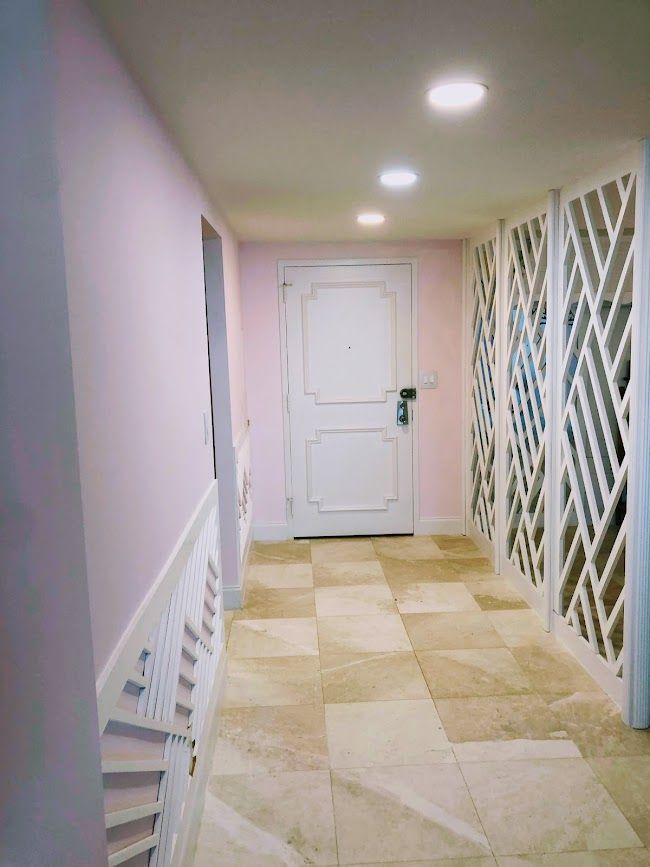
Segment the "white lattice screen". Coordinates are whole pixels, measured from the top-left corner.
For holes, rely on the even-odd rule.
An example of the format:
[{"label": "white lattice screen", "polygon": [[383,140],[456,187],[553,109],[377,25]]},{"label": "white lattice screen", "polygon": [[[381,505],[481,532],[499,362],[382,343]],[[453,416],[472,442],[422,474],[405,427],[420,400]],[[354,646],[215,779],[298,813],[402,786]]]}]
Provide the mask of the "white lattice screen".
[{"label": "white lattice screen", "polygon": [[504,548],[506,558],[530,586],[540,594],[544,592],[545,517],[548,482],[546,477],[547,431],[547,378],[546,374],[548,281],[547,276],[547,213],[543,212],[506,227],[505,300],[506,317],[505,322],[505,390],[505,483]]},{"label": "white lattice screen", "polygon": [[472,520],[477,530],[491,542],[495,540],[495,486],[496,482],[495,459],[496,429],[496,339],[497,317],[496,264],[496,236],[472,247],[470,253],[471,352],[470,357],[471,375],[470,422],[470,478],[469,507]]},{"label": "white lattice screen", "polygon": [[633,247],[635,208],[635,174],[630,172],[561,202],[561,311],[562,333],[560,366],[561,386],[561,412],[559,422],[559,457],[560,539],[559,574],[555,589],[555,609],[617,675],[621,674],[623,658],[623,610],[624,606],[630,380]]}]

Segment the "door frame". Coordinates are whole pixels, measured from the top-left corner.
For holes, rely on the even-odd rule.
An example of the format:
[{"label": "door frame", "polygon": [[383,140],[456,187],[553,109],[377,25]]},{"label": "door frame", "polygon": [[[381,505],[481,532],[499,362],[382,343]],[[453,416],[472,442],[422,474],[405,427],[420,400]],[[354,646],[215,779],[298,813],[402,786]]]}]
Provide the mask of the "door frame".
[{"label": "door frame", "polygon": [[[278,259],[277,276],[282,388],[285,495],[285,515],[288,538],[295,538],[292,511],[290,505],[293,495],[293,487],[291,461],[291,436],[287,397],[288,393],[288,353],[286,307],[284,300],[284,273],[286,267],[328,267],[332,266],[397,265],[409,264],[411,268],[411,382],[419,391],[418,355],[418,257],[373,257],[375,258],[291,259]],[[417,400],[411,405],[412,445],[412,491],[413,535],[420,535],[423,531],[420,526],[419,453],[419,416]]]}]

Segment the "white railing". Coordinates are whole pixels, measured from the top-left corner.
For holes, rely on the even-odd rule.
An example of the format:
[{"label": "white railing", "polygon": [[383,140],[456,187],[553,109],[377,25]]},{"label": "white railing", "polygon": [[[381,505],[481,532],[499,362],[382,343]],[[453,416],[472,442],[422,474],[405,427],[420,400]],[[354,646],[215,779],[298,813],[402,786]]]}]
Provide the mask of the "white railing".
[{"label": "white railing", "polygon": [[126,863],[164,867],[176,862],[177,841],[186,833],[189,819],[186,803],[194,797],[196,763],[211,761],[204,747],[216,692],[215,675],[224,658],[223,591],[221,579],[217,487],[215,482],[197,511],[153,589],[133,621],[101,682],[98,693],[109,861],[110,866]]}]

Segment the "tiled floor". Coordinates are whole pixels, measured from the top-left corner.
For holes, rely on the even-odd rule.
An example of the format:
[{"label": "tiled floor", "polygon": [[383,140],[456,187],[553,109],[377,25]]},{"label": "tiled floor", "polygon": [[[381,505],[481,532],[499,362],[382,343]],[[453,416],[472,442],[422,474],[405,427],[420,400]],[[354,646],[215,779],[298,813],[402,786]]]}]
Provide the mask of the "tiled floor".
[{"label": "tiled floor", "polygon": [[614,706],[584,672],[541,627],[539,621],[467,539],[447,537],[322,540],[256,545],[249,574],[246,607],[230,616],[229,675],[195,865],[384,865],[556,865],[560,867],[650,865],[650,758],[650,734],[624,728]]}]

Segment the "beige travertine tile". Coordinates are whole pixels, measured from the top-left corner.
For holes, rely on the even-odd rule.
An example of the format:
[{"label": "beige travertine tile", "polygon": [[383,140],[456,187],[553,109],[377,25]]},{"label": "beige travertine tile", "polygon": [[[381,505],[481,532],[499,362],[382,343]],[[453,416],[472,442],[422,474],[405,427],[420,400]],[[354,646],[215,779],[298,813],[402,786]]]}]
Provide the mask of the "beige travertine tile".
[{"label": "beige travertine tile", "polygon": [[509,651],[504,648],[453,650],[445,651],[418,651],[417,656],[433,698],[457,698],[490,695],[501,695],[526,693],[530,691],[529,682]]},{"label": "beige travertine tile", "polygon": [[566,652],[560,649],[558,644],[554,647],[533,644],[509,648],[529,680],[533,689],[541,693],[562,694],[578,691],[603,693],[583,668]]},{"label": "beige travertine tile", "polygon": [[577,852],[558,853],[527,856],[509,856],[499,857],[497,862],[500,867],[528,867],[532,865],[536,867],[646,867],[650,862],[650,854],[647,849],[616,849],[607,851]]},{"label": "beige travertine tile", "polygon": [[412,584],[405,584],[394,590],[397,607],[401,614],[436,612],[479,611],[479,607],[463,583],[414,583]]},{"label": "beige travertine tile", "polygon": [[441,650],[498,647],[503,646],[503,641],[483,612],[454,612],[450,613],[437,613],[403,614],[402,618],[414,649],[419,650],[437,649]]},{"label": "beige travertine tile", "polygon": [[249,567],[247,578],[248,587],[257,586],[272,589],[285,589],[312,588],[313,582],[312,567],[310,563],[284,563],[271,565],[253,565]]},{"label": "beige travertine tile", "polygon": [[497,578],[492,580],[485,580],[477,582],[467,582],[466,586],[482,610],[494,610],[527,609],[528,605],[505,580]]},{"label": "beige travertine tile", "polygon": [[486,613],[494,627],[501,636],[505,644],[510,647],[522,646],[532,644],[547,644],[559,651],[560,646],[553,635],[544,631],[541,619],[537,613],[530,609],[520,610],[490,611]]},{"label": "beige travertine tile", "polygon": [[352,865],[345,865],[341,864],[341,867],[495,867],[497,861],[491,856],[487,857],[433,860],[376,862]]},{"label": "beige travertine tile", "polygon": [[385,577],[379,561],[375,559],[366,561],[314,564],[313,569],[314,587],[327,587],[345,585],[362,585],[375,584],[386,585]]},{"label": "beige travertine tile", "polygon": [[620,709],[604,694],[593,692],[581,693],[577,692],[569,695],[560,696],[544,695],[559,728],[566,730],[568,734],[579,746],[583,756],[620,756],[643,755],[650,756],[650,730],[633,730],[622,722]]},{"label": "beige travertine tile", "polygon": [[425,766],[371,768],[332,771],[332,782],[340,862],[353,863],[401,859],[422,860],[491,854],[490,850],[462,776],[457,766],[451,763]]},{"label": "beige travertine tile", "polygon": [[488,560],[441,559],[427,560],[393,559],[382,556],[379,560],[387,581],[391,586],[396,587],[406,583],[429,582],[445,583],[450,582],[454,583],[468,581],[492,580],[496,577]]},{"label": "beige travertine tile", "polygon": [[384,537],[373,537],[372,544],[377,555],[383,558],[414,561],[436,559],[444,556],[432,537],[422,536],[386,536]]},{"label": "beige travertine tile", "polygon": [[315,600],[317,617],[322,618],[332,616],[385,614],[398,613],[391,591],[384,582],[379,584],[320,587],[315,589]]},{"label": "beige travertine tile", "polygon": [[213,777],[209,780],[204,811],[197,848],[195,867],[281,867],[306,864],[335,865],[337,861],[330,778],[328,771],[307,771],[272,774]]},{"label": "beige travertine tile", "polygon": [[493,851],[498,855],[559,852],[574,850],[629,848],[641,845],[639,838],[602,785],[596,778],[586,761],[579,758],[463,763],[461,768]]},{"label": "beige travertine tile", "polygon": [[433,539],[446,556],[459,557],[468,557],[475,558],[481,556],[481,552],[475,544],[469,537],[449,535],[434,535]]},{"label": "beige travertine tile", "polygon": [[485,761],[497,759],[526,758],[580,757],[579,749],[563,733],[557,730],[554,718],[540,695],[506,695],[456,699],[436,699],[436,706],[449,740],[455,744],[455,752],[459,761]]},{"label": "beige travertine tile", "polygon": [[218,736],[214,754],[212,773],[218,775],[249,774],[284,771],[309,770],[326,770],[329,766],[323,706],[256,707],[223,709],[220,716]]},{"label": "beige travertine tile", "polygon": [[298,617],[303,618],[315,616],[314,592],[312,588],[286,589],[270,589],[254,586],[247,591],[244,607],[235,613],[235,620],[245,619],[284,618]]},{"label": "beige travertine tile", "polygon": [[341,540],[317,540],[312,543],[312,563],[317,564],[325,564],[337,562],[342,563],[378,560],[370,539],[343,539]]},{"label": "beige travertine tile", "polygon": [[455,761],[452,750],[432,701],[426,700],[389,701],[330,704],[325,706],[327,736],[331,767],[336,768],[355,768],[377,765],[421,765]]},{"label": "beige travertine tile", "polygon": [[278,657],[293,656],[317,656],[319,651],[317,631],[315,618],[288,618],[284,619],[238,620],[233,622],[228,653],[231,658]]},{"label": "beige travertine tile", "polygon": [[250,565],[294,563],[311,563],[311,546],[309,541],[301,540],[292,540],[290,541],[261,543],[263,542],[254,542],[249,561]]},{"label": "beige travertine tile", "polygon": [[411,651],[411,644],[399,614],[387,615],[352,616],[319,618],[317,622],[320,650],[322,655],[353,652],[364,653],[377,653],[395,651]]},{"label": "beige travertine tile", "polygon": [[229,610],[224,612],[224,635],[226,644],[228,643],[232,624],[234,616],[235,610]]},{"label": "beige travertine tile", "polygon": [[319,661],[317,657],[308,657],[284,657],[260,659],[230,659],[228,663],[228,672],[225,699],[225,707],[241,707],[259,705],[267,706],[313,704],[323,703],[320,676]]},{"label": "beige travertine tile", "polygon": [[650,756],[643,756],[589,758],[589,764],[641,839],[645,846],[650,847]]},{"label": "beige travertine tile", "polygon": [[406,652],[373,654],[330,654],[321,657],[321,671],[324,701],[328,703],[395,700],[404,699],[420,699],[429,697],[428,689],[414,654]]}]

